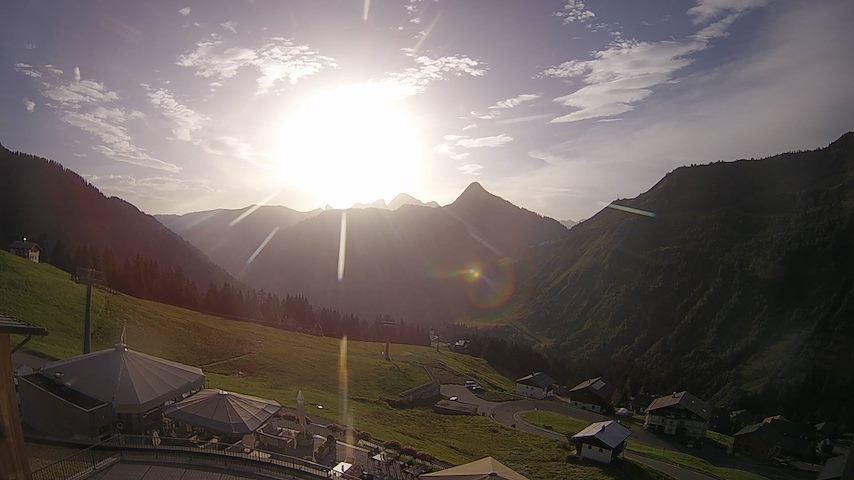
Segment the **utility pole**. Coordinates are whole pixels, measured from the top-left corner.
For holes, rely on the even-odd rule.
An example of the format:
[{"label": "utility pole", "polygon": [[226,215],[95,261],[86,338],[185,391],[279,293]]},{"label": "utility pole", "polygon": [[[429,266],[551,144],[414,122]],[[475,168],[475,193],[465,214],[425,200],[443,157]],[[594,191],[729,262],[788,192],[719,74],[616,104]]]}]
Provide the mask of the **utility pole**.
[{"label": "utility pole", "polygon": [[390,361],[390,328],[398,326],[397,322],[390,318],[387,317],[380,320],[380,324],[385,332],[386,341],[384,350],[383,355],[384,360]]},{"label": "utility pole", "polygon": [[103,279],[103,273],[91,268],[78,268],[75,277],[76,282],[86,284],[86,295],[83,330],[83,354],[91,353],[91,316],[92,290],[93,284],[101,283]]}]

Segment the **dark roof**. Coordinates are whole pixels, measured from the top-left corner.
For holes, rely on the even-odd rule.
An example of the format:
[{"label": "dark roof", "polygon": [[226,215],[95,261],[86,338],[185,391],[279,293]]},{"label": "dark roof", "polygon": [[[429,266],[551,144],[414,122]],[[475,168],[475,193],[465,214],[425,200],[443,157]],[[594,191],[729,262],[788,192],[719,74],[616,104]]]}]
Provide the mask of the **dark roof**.
[{"label": "dark roof", "polygon": [[38,244],[34,242],[30,241],[26,241],[16,240],[11,243],[9,249],[24,249],[29,250],[33,248],[36,248],[40,250],[40,248]]},{"label": "dark roof", "polygon": [[556,383],[554,379],[548,375],[542,372],[536,372],[520,378],[515,381],[517,382],[526,385],[542,388],[544,389]]},{"label": "dark roof", "polygon": [[42,327],[34,326],[16,319],[10,316],[0,314],[0,333],[5,334],[12,334],[31,335],[46,336],[48,333],[46,329]]},{"label": "dark roof", "polygon": [[610,420],[608,421],[596,422],[583,429],[572,437],[573,440],[578,440],[595,439],[605,444],[611,448],[615,448],[630,436],[631,431],[617,422]]},{"label": "dark roof", "polygon": [[613,395],[615,388],[614,386],[606,382],[600,377],[596,377],[584,381],[580,383],[571,389],[570,388],[570,393],[575,391],[588,390],[588,389],[604,399],[608,399]]},{"label": "dark roof", "polygon": [[711,412],[711,407],[705,402],[686,391],[682,391],[658,398],[652,401],[646,411],[649,412],[673,406],[678,406],[690,411],[705,420],[709,419]]},{"label": "dark roof", "polygon": [[140,413],[156,407],[185,393],[203,388],[204,384],[204,375],[200,369],[130,350],[125,345],[119,344],[113,348],[74,357],[46,365],[39,373],[49,378],[56,380],[70,388],[106,403],[111,403],[116,413]]},{"label": "dark roof", "polygon": [[105,403],[68,387],[42,375],[35,373],[21,378],[22,379],[84,410],[89,411],[106,404]]},{"label": "dark roof", "polygon": [[209,389],[201,391],[179,402],[165,408],[164,413],[168,417],[218,433],[244,435],[255,431],[259,428],[281,409],[281,405],[275,401],[237,393]]}]

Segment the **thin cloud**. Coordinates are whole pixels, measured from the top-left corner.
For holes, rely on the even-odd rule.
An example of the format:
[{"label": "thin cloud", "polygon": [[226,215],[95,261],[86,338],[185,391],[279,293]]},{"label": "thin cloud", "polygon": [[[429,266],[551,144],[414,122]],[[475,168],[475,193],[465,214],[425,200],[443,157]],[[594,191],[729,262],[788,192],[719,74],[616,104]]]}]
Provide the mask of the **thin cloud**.
[{"label": "thin cloud", "polygon": [[571,60],[544,70],[539,76],[558,78],[581,78],[584,86],[570,94],[555,98],[553,102],[575,109],[571,113],[552,119],[553,124],[617,116],[633,110],[636,104],[651,96],[655,87],[672,82],[676,73],[694,62],[693,55],[708,48],[713,40],[727,35],[730,27],[748,8],[747,4],[756,5],[760,3],[744,1],[742,7],[725,10],[718,8],[714,12],[728,11],[732,13],[682,40],[668,40],[653,42],[630,40],[622,40],[611,43],[607,48],[593,53],[592,59],[584,61]]},{"label": "thin cloud", "polygon": [[228,21],[221,23],[220,26],[224,29],[233,33],[237,33],[237,32],[236,28],[237,24],[236,22],[232,20],[228,20]]},{"label": "thin cloud", "polygon": [[209,117],[196,111],[181,103],[176,99],[172,92],[164,88],[153,88],[146,84],[140,84],[146,90],[149,102],[167,118],[171,121],[173,125],[171,131],[173,135],[176,139],[189,142],[192,141],[192,134],[197,131],[203,128],[204,124],[210,121]]},{"label": "thin cloud", "polygon": [[176,65],[193,69],[196,75],[205,78],[214,78],[221,81],[236,76],[239,70],[249,67],[253,69],[259,74],[256,78],[257,87],[256,94],[263,94],[272,90],[281,82],[285,81],[293,86],[303,79],[314,75],[325,69],[338,67],[335,59],[321,55],[306,45],[296,45],[291,40],[280,37],[275,37],[257,49],[238,47],[227,47],[222,39],[215,34],[208,39],[197,43],[194,50],[186,52],[178,57]]},{"label": "thin cloud", "polygon": [[410,96],[424,91],[430,83],[443,80],[448,77],[459,77],[465,75],[475,77],[483,76],[487,70],[487,66],[479,61],[463,55],[450,55],[436,58],[432,58],[425,55],[416,55],[412,49],[403,49],[406,55],[412,57],[416,65],[399,72],[392,72],[387,75],[386,81],[397,84],[403,96]]},{"label": "thin cloud", "polygon": [[44,65],[44,69],[50,73],[57,76],[61,76],[64,72],[60,69],[53,66],[54,65],[46,64],[48,65]]},{"label": "thin cloud", "polygon": [[32,65],[20,62],[13,65],[13,69],[18,72],[33,78],[40,78],[42,75],[42,73],[33,69]]},{"label": "thin cloud", "polygon": [[769,0],[697,0],[696,5],[687,12],[695,24],[702,24],[726,14],[741,14],[748,10],[765,6],[771,1]]},{"label": "thin cloud", "polygon": [[179,10],[178,9],[179,14],[186,17],[187,16],[191,13],[191,9],[190,7],[186,7]]},{"label": "thin cloud", "polygon": [[27,112],[33,113],[35,109],[36,103],[31,100],[28,98],[24,98],[23,102],[25,106]]},{"label": "thin cloud", "polygon": [[573,23],[579,23],[586,22],[594,18],[596,14],[587,8],[582,0],[566,0],[562,10],[554,13],[554,16],[561,18],[563,23],[566,25]]},{"label": "thin cloud", "polygon": [[79,74],[79,69],[75,67],[74,80],[70,83],[62,83],[60,78],[54,75],[43,77],[39,71],[37,76],[25,73],[32,70],[30,66],[16,66],[16,70],[34,78],[41,78],[38,86],[40,94],[49,101],[44,104],[57,112],[61,121],[86,132],[95,137],[100,143],[93,145],[92,149],[113,160],[144,167],[176,172],[181,171],[177,165],[155,158],[144,149],[135,145],[127,127],[128,121],[140,118],[140,112],[133,110],[129,111],[113,105],[119,98],[118,93],[110,90],[102,83],[92,80],[81,80]]},{"label": "thin cloud", "polygon": [[535,100],[541,98],[541,95],[537,94],[521,94],[514,97],[508,98],[504,100],[500,101],[493,105],[488,108],[490,109],[508,109],[513,108],[523,103]]},{"label": "thin cloud", "polygon": [[458,166],[458,170],[465,175],[476,176],[480,175],[480,171],[484,168],[483,165],[478,164],[474,163],[463,163]]},{"label": "thin cloud", "polygon": [[513,137],[505,134],[500,134],[495,136],[479,137],[473,137],[462,135],[453,135],[450,134],[442,136],[444,141],[434,147],[434,152],[448,157],[454,160],[465,160],[471,153],[464,150],[470,149],[485,148],[496,148],[513,141]]}]

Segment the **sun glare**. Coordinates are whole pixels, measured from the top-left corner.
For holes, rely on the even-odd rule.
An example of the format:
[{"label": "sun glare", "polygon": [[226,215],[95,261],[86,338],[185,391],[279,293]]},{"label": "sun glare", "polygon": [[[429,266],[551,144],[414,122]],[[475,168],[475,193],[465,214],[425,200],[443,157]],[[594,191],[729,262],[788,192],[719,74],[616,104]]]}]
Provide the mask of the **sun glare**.
[{"label": "sun glare", "polygon": [[357,202],[367,202],[382,198],[389,201],[395,194],[412,189],[421,161],[419,133],[415,120],[402,103],[400,92],[391,85],[369,83],[344,86],[318,92],[304,98],[286,115],[280,135],[281,144],[278,164],[280,180],[283,184],[299,189],[336,208],[346,208]]}]

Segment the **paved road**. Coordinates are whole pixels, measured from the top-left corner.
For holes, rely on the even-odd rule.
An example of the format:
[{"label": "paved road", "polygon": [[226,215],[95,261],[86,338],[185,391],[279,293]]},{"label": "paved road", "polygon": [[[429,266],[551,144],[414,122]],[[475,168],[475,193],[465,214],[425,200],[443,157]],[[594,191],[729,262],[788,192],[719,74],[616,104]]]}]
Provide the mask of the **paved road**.
[{"label": "paved road", "polygon": [[[542,400],[529,399],[499,403],[486,401],[473,394],[462,385],[441,385],[441,393],[445,396],[457,396],[461,401],[478,405],[478,413],[490,416],[499,423],[542,437],[562,441],[566,439],[564,435],[529,424],[519,418],[522,413],[535,410],[548,411],[591,422],[607,420],[612,418],[575,407],[564,401],[558,399]],[[700,451],[685,446],[646,430],[637,424],[626,424],[632,431],[631,441],[640,443],[661,449],[691,454],[718,466],[739,469],[753,472],[775,480],[812,480],[816,473],[805,472],[757,463],[743,458],[728,456],[720,449],[707,445]],[[625,457],[659,470],[679,480],[716,480],[714,477],[631,452],[625,452]]]}]

